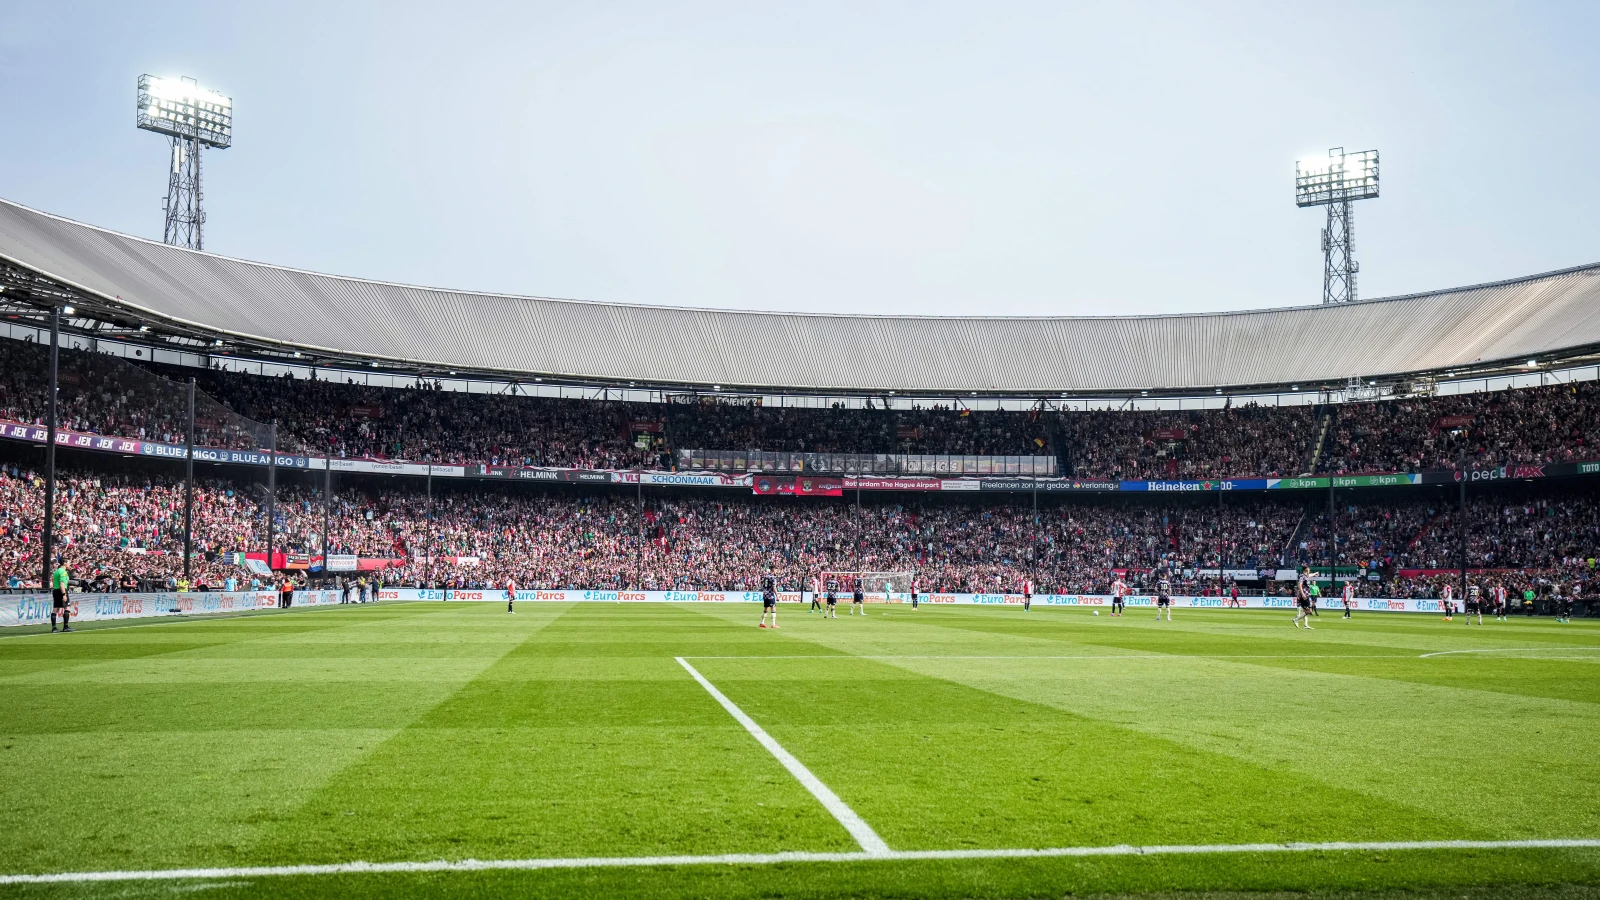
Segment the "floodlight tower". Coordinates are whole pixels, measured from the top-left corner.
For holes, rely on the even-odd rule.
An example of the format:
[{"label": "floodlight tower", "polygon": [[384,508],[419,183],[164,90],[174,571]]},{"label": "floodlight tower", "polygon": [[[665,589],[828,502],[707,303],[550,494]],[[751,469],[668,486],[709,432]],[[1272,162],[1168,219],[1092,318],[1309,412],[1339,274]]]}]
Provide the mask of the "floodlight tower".
[{"label": "floodlight tower", "polygon": [[1322,245],[1325,257],[1323,303],[1351,302],[1357,299],[1356,281],[1359,268],[1353,256],[1353,232],[1351,204],[1358,200],[1379,197],[1379,153],[1375,150],[1346,153],[1342,147],[1329,149],[1327,159],[1309,159],[1296,162],[1296,202],[1298,207],[1327,206],[1327,224],[1322,233]]},{"label": "floodlight tower", "polygon": [[232,145],[232,99],[201,87],[191,78],[172,79],[141,75],[138,80],[136,127],[168,136],[171,144],[171,165],[168,192],[164,202],[165,218],[163,239],[165,243],[202,250],[205,216],[202,203],[201,172],[201,147],[224,149]]}]

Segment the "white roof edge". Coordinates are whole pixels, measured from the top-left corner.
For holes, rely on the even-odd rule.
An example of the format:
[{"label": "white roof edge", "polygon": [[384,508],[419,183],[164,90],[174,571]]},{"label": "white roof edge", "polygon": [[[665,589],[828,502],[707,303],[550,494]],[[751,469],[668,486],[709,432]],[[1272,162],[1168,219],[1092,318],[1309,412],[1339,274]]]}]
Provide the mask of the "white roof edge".
[{"label": "white roof edge", "polygon": [[753,316],[785,316],[848,319],[892,319],[922,321],[993,321],[1016,322],[1127,321],[1243,316],[1294,311],[1328,310],[1422,299],[1435,296],[1521,284],[1590,271],[1600,272],[1600,262],[1482,283],[1379,298],[1364,299],[1340,305],[1315,304],[1235,310],[1127,315],[1021,316],[947,316],[904,314],[832,313],[662,305],[631,302],[576,299],[438,287],[327,273],[174,246],[33,208],[2,197],[0,203],[76,227],[173,251],[293,274],[362,284],[470,298],[475,297],[634,309]]}]

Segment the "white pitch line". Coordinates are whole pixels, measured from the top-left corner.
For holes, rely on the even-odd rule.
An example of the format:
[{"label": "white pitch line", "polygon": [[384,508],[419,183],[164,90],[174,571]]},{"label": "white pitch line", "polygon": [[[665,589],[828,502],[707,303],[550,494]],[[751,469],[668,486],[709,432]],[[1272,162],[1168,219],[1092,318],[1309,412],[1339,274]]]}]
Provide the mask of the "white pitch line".
[{"label": "white pitch line", "polygon": [[[1517,648],[1467,649],[1440,651],[1422,654],[1420,658],[1436,657],[1446,655],[1474,653],[1529,652],[1542,652],[1547,650],[1560,651],[1587,651],[1600,653],[1600,647],[1520,647]],[[1582,657],[1567,657],[1571,658],[1584,658]]]},{"label": "white pitch line", "polygon": [[1414,659],[1419,657],[1408,654],[1288,654],[1278,655],[1254,654],[1220,655],[1137,654],[1047,655],[878,655],[856,654],[820,654],[816,655],[752,655],[730,656],[693,656],[689,659],[742,659],[759,660],[776,659],[893,660],[902,659],[957,660],[1135,660],[1254,659]]},{"label": "white pitch line", "polygon": [[1050,848],[819,852],[794,851],[756,854],[477,860],[369,863],[360,861],[334,864],[74,872],[0,875],[0,885],[135,881],[157,881],[354,874],[458,872],[719,865],[766,865],[813,862],[860,862],[1077,857],[1383,851],[1600,848],[1600,839],[1538,839],[1530,840],[1447,840],[1392,842],[1258,843],[1251,844],[1134,846],[1130,845]]},{"label": "white pitch line", "polygon": [[681,666],[748,731],[832,814],[857,842],[864,852],[874,856],[889,853],[889,848],[880,836],[829,788],[808,769],[703,676],[684,657],[675,657]]}]

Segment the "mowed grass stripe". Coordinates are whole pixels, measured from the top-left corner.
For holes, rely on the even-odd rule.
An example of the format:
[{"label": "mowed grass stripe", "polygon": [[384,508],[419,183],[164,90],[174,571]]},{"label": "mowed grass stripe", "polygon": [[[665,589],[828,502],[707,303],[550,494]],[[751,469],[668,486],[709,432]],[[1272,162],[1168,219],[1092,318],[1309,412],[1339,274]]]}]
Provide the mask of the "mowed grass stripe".
[{"label": "mowed grass stripe", "polygon": [[[663,651],[663,647],[711,653],[744,644],[745,631],[669,606],[575,604],[544,629],[326,786],[282,826],[260,855],[263,862],[541,857],[855,849],[854,840]],[[458,614],[491,622],[513,619],[485,605]]]},{"label": "mowed grass stripe", "polygon": [[[38,775],[0,782],[0,821],[16,825],[0,832],[0,851],[16,870],[52,871],[86,866],[232,864],[256,859],[252,847],[286,812],[294,810],[326,780],[439,701],[514,645],[499,635],[487,641],[469,629],[455,631],[453,638],[476,648],[476,670],[425,673],[427,677],[397,684],[403,673],[369,684],[354,670],[347,678],[306,682],[264,677],[257,683],[214,683],[216,643],[196,651],[212,655],[192,659],[184,653],[113,659],[73,672],[73,681],[56,686],[25,685],[28,701],[0,708],[1,753]],[[426,613],[422,608],[375,617],[371,608],[318,609],[316,630],[283,629],[284,616],[232,620],[220,634],[223,644],[275,648],[276,656],[234,660],[237,669],[267,674],[325,662],[318,656],[330,646],[293,638],[337,629],[354,641],[389,630],[403,631]],[[119,633],[146,643],[167,628],[183,631],[215,629],[219,623],[188,620]],[[0,643],[1,658],[24,642]],[[106,631],[95,637],[115,643],[118,631]]]},{"label": "mowed grass stripe", "polygon": [[[884,664],[1168,741],[1178,756],[1194,756],[1194,768],[1238,772],[1235,790],[1254,795],[1273,782],[1326,787],[1350,797],[1346,809],[1407,807],[1414,816],[1374,815],[1371,827],[1394,826],[1381,836],[1399,839],[1429,836],[1506,837],[1534,832],[1550,836],[1600,832],[1592,781],[1581,774],[1594,736],[1585,719],[1593,707],[1569,709],[1558,701],[1408,685],[1292,671],[1263,671],[1248,660],[1176,660],[1166,657],[1082,661],[914,659],[927,620],[913,614],[826,622],[791,615],[785,641],[814,641],[836,651],[894,643],[906,658],[880,660]],[[704,661],[706,673],[800,756],[896,846],[906,846],[825,764],[815,763],[788,731],[730,678],[815,682],[819,709],[857,689],[839,686],[839,671],[855,671],[828,660],[799,661],[794,668],[753,661]],[[1502,766],[1472,764],[1472,748],[1524,746],[1529,737],[1539,746],[1540,771],[1530,779],[1508,778]],[[1203,649],[1208,638],[1193,635],[1194,646],[1173,645],[1177,632],[1163,632],[1154,643],[1169,649]],[[1079,616],[1086,637],[1098,637],[1096,617]],[[994,613],[1009,626],[1029,614],[1007,610]],[[1417,818],[1431,822],[1435,831],[1407,830]],[[846,742],[850,723],[840,722],[833,741]],[[964,711],[948,721],[965,724],[982,720]],[[876,719],[862,715],[862,728],[878,727]],[[1140,649],[1134,632],[1127,634],[1129,649]],[[1351,667],[1366,665],[1362,655],[1351,655]],[[1015,640],[1030,647],[1036,642],[1025,634]],[[957,794],[971,793],[957,780]],[[878,677],[863,673],[862,685]],[[980,638],[992,644],[993,631]]]},{"label": "mowed grass stripe", "polygon": [[[785,610],[781,633],[756,630],[754,605],[526,607],[513,617],[491,604],[389,606],[305,611],[306,628],[254,632],[256,621],[294,622],[301,614],[122,628],[143,643],[164,643],[170,626],[226,626],[229,640],[168,654],[131,653],[73,668],[59,688],[70,731],[23,707],[49,695],[48,660],[13,659],[20,702],[0,711],[13,768],[62,759],[67,778],[20,777],[0,786],[0,847],[12,872],[65,872],[318,862],[577,858],[851,853],[849,836],[671,660],[673,656],[840,655],[824,659],[716,661],[752,671],[705,673],[898,848],[1001,851],[1042,843],[991,844],[994,834],[1082,830],[1090,840],[1050,843],[1070,850],[1109,843],[1099,832],[1273,831],[1299,823],[1335,842],[1362,836],[1334,830],[1356,819],[1383,841],[1441,837],[1597,837],[1589,780],[1572,776],[1592,754],[1591,703],[1386,679],[1371,651],[1322,664],[1178,658],[1156,647],[1185,631],[1201,650],[1236,639],[1265,650],[1289,626],[1189,614],[1134,650],[1096,646],[1104,619],[1075,610],[885,610],[826,623]],[[1593,849],[1430,851],[1406,858],[1321,852],[1282,858],[1301,875],[1261,880],[1274,865],[1223,866],[1230,853],[1180,858],[1133,880],[1055,861],[1015,893],[1060,893],[1059,887],[1316,886],[1353,866],[1376,884],[1519,883],[1531,878],[1593,879]],[[93,689],[95,669],[131,688],[182,686],[202,695],[232,662],[263,677],[262,729],[247,727],[255,695],[214,692],[211,706],[124,695],[140,712],[71,713],[73,697]],[[997,874],[1051,861],[998,858],[984,868],[981,860],[895,859],[846,893],[925,893],[930,877],[947,877],[950,896],[990,894]],[[447,888],[400,872],[282,878],[275,885],[312,894]],[[792,893],[796,871],[782,865],[759,877],[707,866],[701,893]],[[1369,616],[1362,644],[1432,644],[1431,650],[1471,643],[1390,617]],[[1076,655],[1111,652],[1137,660],[850,660],[850,652],[909,656]],[[1098,796],[1032,780],[1096,775],[1072,747],[1131,749],[1106,756]],[[579,894],[646,884],[645,869],[640,874],[493,885],[547,885]],[[787,708],[798,690],[795,722],[775,725],[755,704]],[[938,621],[989,616],[1005,629],[945,628]],[[963,842],[902,841],[894,830],[964,836]],[[305,697],[303,722],[282,726],[295,694]],[[1549,645],[1580,641],[1581,626],[1540,638]],[[1202,833],[1184,833],[1154,843],[1211,844]],[[326,689],[372,711],[346,715]],[[482,660],[477,678],[451,668],[459,660]],[[380,728],[323,727],[342,719],[384,723]],[[909,688],[917,704],[876,695]],[[790,733],[816,733],[815,745],[799,748]],[[849,860],[817,871],[863,871]],[[372,852],[327,854],[329,843]],[[926,733],[934,753],[909,740]],[[308,682],[278,670],[303,667]]]},{"label": "mowed grass stripe", "polygon": [[[1128,660],[1117,666],[1089,662],[1021,664],[998,661],[941,662],[891,661],[899,667],[1126,728],[1277,772],[1277,778],[1334,785],[1460,823],[1473,836],[1498,837],[1600,833],[1600,792],[1589,775],[1590,761],[1600,749],[1600,713],[1593,704],[1472,688],[1392,679],[1363,670],[1397,661],[1314,662],[1194,659],[1183,665]],[[1331,673],[1310,669],[1312,665],[1341,668]]]},{"label": "mowed grass stripe", "polygon": [[1205,752],[1126,728],[871,661],[718,661],[702,663],[708,676],[858,812],[893,848],[906,849],[1035,847],[1190,842],[1200,843],[1381,838],[1471,834],[1461,823],[1217,753]]},{"label": "mowed grass stripe", "polygon": [[[1154,612],[1145,607],[1118,618],[1084,609],[1041,607],[1027,613],[1011,608],[983,611],[971,609],[935,609],[931,615],[897,610],[890,612],[896,622],[963,631],[1005,639],[1064,643],[1090,649],[1102,647],[1184,655],[1195,643],[1202,643],[1207,654],[1220,655],[1271,652],[1287,654],[1420,655],[1435,651],[1514,646],[1519,641],[1530,649],[1572,645],[1575,639],[1588,639],[1600,646],[1600,634],[1592,627],[1571,628],[1539,620],[1465,625],[1461,616],[1449,623],[1429,614],[1370,613],[1345,620],[1335,610],[1313,620],[1312,630],[1294,628],[1291,611],[1181,608],[1173,621],[1156,621]],[[1266,652],[1264,641],[1275,641],[1278,650]]]}]

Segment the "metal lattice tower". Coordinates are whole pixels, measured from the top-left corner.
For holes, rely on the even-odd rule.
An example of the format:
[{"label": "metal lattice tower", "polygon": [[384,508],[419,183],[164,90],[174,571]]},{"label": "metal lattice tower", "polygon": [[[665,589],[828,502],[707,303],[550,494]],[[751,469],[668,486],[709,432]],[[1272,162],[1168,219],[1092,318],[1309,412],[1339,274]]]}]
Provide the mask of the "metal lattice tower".
[{"label": "metal lattice tower", "polygon": [[191,78],[172,79],[141,75],[138,82],[137,127],[167,136],[170,146],[170,169],[168,189],[164,202],[163,242],[202,251],[205,218],[202,185],[202,151],[205,146],[221,149],[231,146],[232,107],[231,98],[201,87]]},{"label": "metal lattice tower", "polygon": [[1357,278],[1359,266],[1354,257],[1352,203],[1358,200],[1374,198],[1379,195],[1378,151],[1374,150],[1346,153],[1341,146],[1329,150],[1326,159],[1302,160],[1296,164],[1296,206],[1326,206],[1327,224],[1321,235],[1325,263],[1322,303],[1342,303],[1358,299]]},{"label": "metal lattice tower", "polygon": [[173,136],[170,140],[171,148],[171,170],[168,189],[164,204],[165,217],[163,239],[164,243],[203,251],[203,227],[205,219],[201,181],[201,144],[198,139]]},{"label": "metal lattice tower", "polygon": [[1325,257],[1323,303],[1351,302],[1357,299],[1357,275],[1360,265],[1354,260],[1353,240],[1352,204],[1348,201],[1327,205],[1327,224],[1322,233],[1322,246]]}]

